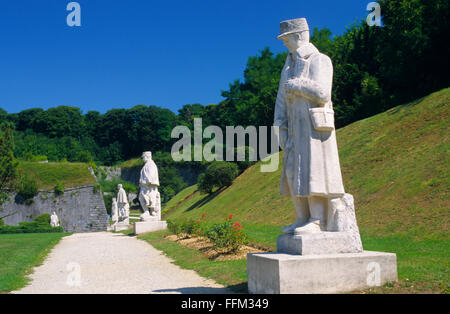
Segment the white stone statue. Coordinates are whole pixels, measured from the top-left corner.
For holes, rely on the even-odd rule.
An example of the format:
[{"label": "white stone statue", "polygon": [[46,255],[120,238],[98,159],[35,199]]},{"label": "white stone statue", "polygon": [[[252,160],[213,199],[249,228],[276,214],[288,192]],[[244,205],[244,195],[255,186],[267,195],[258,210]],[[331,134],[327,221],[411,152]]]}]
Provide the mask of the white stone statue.
[{"label": "white stone statue", "polygon": [[126,191],[123,188],[122,184],[118,184],[117,206],[118,205],[119,216],[125,224],[129,224],[129,213],[130,213],[129,209],[129,205]]},{"label": "white stone statue", "polygon": [[60,225],[59,219],[57,215],[56,216],[56,212],[53,212],[50,219],[50,223],[52,227],[59,227]]},{"label": "white stone statue", "polygon": [[[283,159],[283,170],[281,180],[281,194],[292,198],[298,218],[295,223],[284,228],[283,233],[299,235],[319,233],[327,231],[348,231],[344,228],[356,229],[358,240],[359,234],[354,217],[353,198],[344,191],[335,132],[333,105],[331,101],[333,74],[333,66],[329,57],[319,52],[317,48],[309,42],[310,37],[308,24],[305,18],[283,21],[280,26],[281,33],[278,37],[290,51],[282,72],[275,108],[274,125],[279,127],[280,145],[284,152]],[[353,216],[342,213],[342,206],[353,212]],[[354,219],[349,223],[344,223],[335,219]]]},{"label": "white stone statue", "polygon": [[144,212],[141,216],[141,221],[154,220],[161,220],[161,205],[160,194],[158,191],[159,181],[158,170],[156,165],[152,159],[152,155],[151,152],[144,152],[142,157],[145,162],[145,164],[141,171],[139,184],[140,186],[139,200],[142,208]]},{"label": "white stone statue", "polygon": [[111,211],[113,224],[116,224],[118,222],[119,218],[119,212],[117,200],[118,199],[114,198],[112,200],[112,207]]}]

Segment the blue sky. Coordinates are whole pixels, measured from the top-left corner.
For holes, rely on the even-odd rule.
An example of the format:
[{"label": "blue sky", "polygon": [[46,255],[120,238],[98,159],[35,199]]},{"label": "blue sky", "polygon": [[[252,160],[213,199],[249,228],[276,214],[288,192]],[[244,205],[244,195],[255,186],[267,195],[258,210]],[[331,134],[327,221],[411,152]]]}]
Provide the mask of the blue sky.
[{"label": "blue sky", "polygon": [[221,90],[226,90],[230,82],[241,77],[248,58],[267,46],[277,53],[285,50],[281,42],[276,40],[280,21],[300,17],[307,17],[311,29],[316,26],[320,28],[327,27],[335,34],[342,34],[347,26],[366,17],[368,0],[310,0],[281,1],[269,0],[229,0],[225,1],[209,0],[162,1],[142,0],[77,0],[81,7],[81,27],[69,27],[66,23],[68,0],[0,0],[0,107],[11,113],[34,107],[47,108],[63,105],[78,106],[85,113],[90,110],[104,112],[113,108],[129,108],[139,104],[154,105],[170,109],[175,112],[185,104],[200,103],[205,105],[222,101]]}]

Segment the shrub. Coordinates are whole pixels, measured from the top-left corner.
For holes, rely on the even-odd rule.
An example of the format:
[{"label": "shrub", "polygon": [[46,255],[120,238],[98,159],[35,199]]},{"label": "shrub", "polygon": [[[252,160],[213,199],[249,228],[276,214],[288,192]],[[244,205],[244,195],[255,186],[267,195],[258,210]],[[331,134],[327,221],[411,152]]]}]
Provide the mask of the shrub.
[{"label": "shrub", "polygon": [[111,194],[103,194],[103,198],[104,202],[108,215],[112,216],[111,210],[112,212],[112,199],[115,197]]},{"label": "shrub", "polygon": [[63,184],[59,181],[58,181],[54,189],[55,194],[58,195],[62,195],[64,193],[64,189]]},{"label": "shrub", "polygon": [[242,246],[249,242],[246,235],[243,231],[240,223],[231,221],[233,218],[231,214],[225,221],[225,223],[215,224],[206,232],[206,236],[213,242],[215,249],[223,250],[227,253],[231,253],[236,251]]},{"label": "shrub", "polygon": [[0,218],[0,227],[3,226],[4,226],[4,222],[3,218]]},{"label": "shrub", "polygon": [[174,234],[178,235],[182,233],[181,228],[181,224],[177,221],[171,220],[167,220],[167,226],[168,230]]},{"label": "shrub", "polygon": [[230,186],[235,178],[238,176],[239,172],[238,166],[234,163],[227,162],[221,161],[215,161],[210,164],[204,173],[199,176],[198,181],[198,187],[201,192],[210,194],[216,188],[221,188],[225,186]]},{"label": "shrub", "polygon": [[42,214],[35,218],[33,221],[39,223],[45,223],[50,224],[51,219],[51,215],[47,213],[43,213],[45,214]]},{"label": "shrub", "polygon": [[90,152],[88,151],[83,151],[79,152],[76,158],[77,161],[85,163],[89,163],[93,162],[93,158]]},{"label": "shrub", "polygon": [[21,180],[18,193],[25,201],[26,204],[29,205],[33,202],[33,198],[37,195],[39,191],[37,182],[35,180],[25,177]]},{"label": "shrub", "polygon": [[132,183],[122,180],[116,180],[118,179],[108,181],[103,179],[102,178],[99,182],[102,191],[104,192],[108,192],[116,194],[118,193],[118,189],[117,188],[118,184],[122,184],[123,187],[127,193],[132,193],[137,194],[139,190],[138,186]]},{"label": "shrub", "polygon": [[201,220],[196,221],[192,219],[188,219],[190,220],[179,221],[173,220],[168,220],[167,223],[168,230],[174,234],[179,235],[183,234],[188,235],[195,236],[199,235],[198,230],[202,230],[201,224]]},{"label": "shrub", "polygon": [[[8,225],[0,226],[0,234],[5,234],[28,233],[59,233],[64,232],[63,227],[52,227],[49,222],[50,218],[50,214],[44,214],[37,217],[34,221],[30,222],[22,222],[17,226],[10,226]],[[48,223],[46,220],[48,216]]]}]

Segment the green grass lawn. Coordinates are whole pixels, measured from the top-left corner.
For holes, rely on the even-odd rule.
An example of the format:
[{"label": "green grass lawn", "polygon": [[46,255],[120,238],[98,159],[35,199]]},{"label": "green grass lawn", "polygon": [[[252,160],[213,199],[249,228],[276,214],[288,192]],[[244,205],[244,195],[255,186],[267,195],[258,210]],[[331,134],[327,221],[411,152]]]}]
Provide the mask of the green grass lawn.
[{"label": "green grass lawn", "polygon": [[88,185],[95,185],[96,183],[95,179],[88,170],[88,165],[84,163],[71,163],[67,162],[61,163],[54,162],[46,163],[28,162],[22,161],[19,164],[19,170],[23,172],[28,177],[35,180],[38,184],[39,189],[46,190],[53,190],[57,183],[62,182],[64,189],[69,188]]},{"label": "green grass lawn", "polygon": [[63,237],[69,235],[68,233],[44,233],[42,234],[22,234],[0,235],[0,293],[7,293],[11,291],[17,290],[25,286],[29,280],[26,276],[31,273],[32,269],[42,263],[49,252]]}]

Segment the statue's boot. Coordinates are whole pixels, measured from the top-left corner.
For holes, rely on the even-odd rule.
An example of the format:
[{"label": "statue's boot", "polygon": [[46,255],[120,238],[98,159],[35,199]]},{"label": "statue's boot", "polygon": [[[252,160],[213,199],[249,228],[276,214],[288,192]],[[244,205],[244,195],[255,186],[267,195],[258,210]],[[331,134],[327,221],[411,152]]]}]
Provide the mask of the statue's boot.
[{"label": "statue's boot", "polygon": [[295,223],[285,227],[282,230],[282,232],[286,234],[293,234],[296,229],[297,228],[302,226],[302,224],[298,221],[296,222]]},{"label": "statue's boot", "polygon": [[321,232],[320,225],[320,220],[310,220],[305,224],[296,228],[295,228],[293,233],[296,235],[306,234],[315,233],[319,233]]}]

